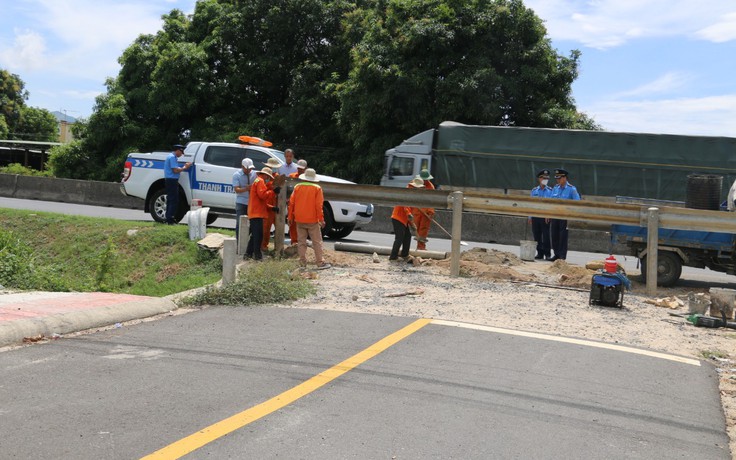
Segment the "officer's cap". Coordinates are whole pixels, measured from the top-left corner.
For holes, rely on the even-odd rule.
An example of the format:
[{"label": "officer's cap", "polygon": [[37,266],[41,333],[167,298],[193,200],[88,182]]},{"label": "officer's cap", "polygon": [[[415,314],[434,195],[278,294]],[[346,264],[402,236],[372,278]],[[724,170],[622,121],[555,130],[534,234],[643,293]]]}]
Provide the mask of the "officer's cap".
[{"label": "officer's cap", "polygon": [[568,176],[568,171],[564,169],[555,169],[555,176]]},{"label": "officer's cap", "polygon": [[539,171],[538,170],[537,176],[538,178],[543,177],[549,177],[550,173],[551,172],[547,169],[543,169]]}]

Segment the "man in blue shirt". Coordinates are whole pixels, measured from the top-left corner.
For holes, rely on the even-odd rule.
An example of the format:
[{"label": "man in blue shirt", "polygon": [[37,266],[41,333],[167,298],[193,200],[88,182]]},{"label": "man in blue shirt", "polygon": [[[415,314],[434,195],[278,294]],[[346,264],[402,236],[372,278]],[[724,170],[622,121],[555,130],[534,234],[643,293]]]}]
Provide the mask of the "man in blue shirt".
[{"label": "man in blue shirt", "polygon": [[191,163],[187,162],[180,168],[178,158],[182,156],[184,152],[184,146],[177,144],[173,146],[174,151],[169,154],[166,159],[164,165],[165,187],[167,200],[165,217],[167,225],[174,225],[178,207],[179,195],[178,184],[180,173],[191,168]]},{"label": "man in blue shirt", "polygon": [[240,216],[248,214],[248,205],[250,194],[250,187],[257,177],[252,160],[248,158],[244,158],[241,163],[241,168],[233,174],[233,185],[236,196],[235,204],[236,218],[236,227],[235,232],[237,241],[239,237],[239,230]]},{"label": "man in blue shirt", "polygon": [[[551,219],[551,242],[554,253],[554,257],[548,260],[554,261],[560,259],[565,260],[567,255],[568,241],[568,235],[567,220],[555,219]],[[560,199],[580,200],[580,196],[575,186],[574,186],[567,181],[568,171],[564,169],[555,169],[555,177],[557,184],[553,189],[551,198]]]},{"label": "man in blue shirt", "polygon": [[[550,219],[546,218],[530,217],[529,220],[531,222],[533,237],[537,243],[535,259],[551,259]],[[549,180],[550,172],[548,169],[542,169],[537,174],[538,186],[531,189],[531,197],[548,198],[552,197],[552,188],[547,185]]]}]

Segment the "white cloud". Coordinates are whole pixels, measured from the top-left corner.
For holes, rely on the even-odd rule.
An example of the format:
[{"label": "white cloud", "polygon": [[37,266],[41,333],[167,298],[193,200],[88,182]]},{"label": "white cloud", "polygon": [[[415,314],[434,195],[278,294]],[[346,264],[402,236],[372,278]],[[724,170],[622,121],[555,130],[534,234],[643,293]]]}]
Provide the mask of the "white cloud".
[{"label": "white cloud", "polygon": [[668,72],[651,82],[642,85],[633,89],[617,93],[612,96],[614,99],[637,97],[644,96],[648,97],[657,94],[669,93],[686,87],[687,83],[693,80],[693,76],[683,72]]},{"label": "white cloud", "polygon": [[544,20],[550,37],[556,40],[565,40],[576,41],[593,48],[603,49],[619,46],[633,39],[662,37],[685,36],[716,42],[728,41],[736,39],[736,5],[732,2],[708,2],[706,7],[697,7],[690,1],[674,0],[526,0],[525,4],[534,10],[539,17]]},{"label": "white cloud", "polygon": [[10,47],[0,50],[0,63],[1,65],[14,71],[28,71],[37,70],[43,67],[47,61],[45,39],[38,33],[31,30],[16,31],[14,44]]},{"label": "white cloud", "polygon": [[723,16],[720,21],[705,28],[700,30],[696,34],[696,36],[709,41],[720,43],[730,41],[736,39],[736,12],[734,12]]},{"label": "white cloud", "polygon": [[721,95],[697,98],[681,98],[675,99],[630,101],[612,100],[596,103],[588,107],[579,107],[585,112],[590,115],[607,130],[614,131],[704,135],[736,137],[736,94]]}]

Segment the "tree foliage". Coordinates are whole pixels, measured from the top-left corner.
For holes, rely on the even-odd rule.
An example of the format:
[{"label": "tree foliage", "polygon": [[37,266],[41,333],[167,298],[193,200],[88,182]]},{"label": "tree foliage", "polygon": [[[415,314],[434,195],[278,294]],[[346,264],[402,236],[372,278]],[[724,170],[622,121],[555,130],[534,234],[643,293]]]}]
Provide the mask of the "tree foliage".
[{"label": "tree foliage", "polygon": [[117,77],[107,82],[107,93],[99,97],[81,142],[99,176],[116,179],[127,151],[163,149],[191,134],[193,140],[233,140],[242,133],[267,137],[279,146],[294,148],[322,172],[362,182],[376,181],[380,174],[382,153],[403,139],[447,120],[478,124],[596,129],[594,121],[576,109],[570,88],[576,77],[580,55],[576,50],[563,57],[552,48],[542,21],[519,0],[200,0],[191,18],[176,9],[163,16],[163,28],[154,35],[140,35],[119,58],[121,69]]},{"label": "tree foliage", "polygon": [[28,92],[25,88],[25,84],[18,75],[12,74],[0,68],[0,139],[16,139],[40,141],[58,141],[58,124],[55,117],[48,110],[39,108],[26,106],[25,102],[29,96]]}]

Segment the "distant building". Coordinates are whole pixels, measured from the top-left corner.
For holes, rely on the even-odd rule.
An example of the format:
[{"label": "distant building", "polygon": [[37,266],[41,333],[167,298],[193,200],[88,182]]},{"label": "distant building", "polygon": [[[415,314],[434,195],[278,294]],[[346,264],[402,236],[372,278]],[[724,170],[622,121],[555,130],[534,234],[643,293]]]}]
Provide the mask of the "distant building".
[{"label": "distant building", "polygon": [[50,113],[52,113],[55,117],[57,119],[59,131],[59,140],[62,144],[71,142],[74,139],[71,128],[74,123],[78,122],[76,118],[69,116],[64,113],[58,111],[54,111]]}]

